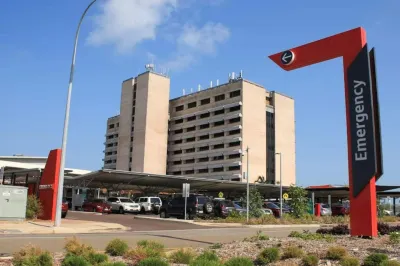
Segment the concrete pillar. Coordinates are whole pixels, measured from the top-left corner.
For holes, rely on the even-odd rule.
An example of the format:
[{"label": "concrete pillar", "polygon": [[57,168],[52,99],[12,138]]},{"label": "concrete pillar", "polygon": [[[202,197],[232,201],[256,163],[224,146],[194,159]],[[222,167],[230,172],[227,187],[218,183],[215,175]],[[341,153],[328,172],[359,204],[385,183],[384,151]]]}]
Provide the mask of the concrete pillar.
[{"label": "concrete pillar", "polygon": [[328,204],[331,208],[331,203],[332,205],[331,200],[331,195],[328,195]]},{"label": "concrete pillar", "polygon": [[314,208],[315,202],[315,192],[312,192],[312,214],[315,215],[315,206]]},{"label": "concrete pillar", "polygon": [[75,211],[75,199],[76,191],[76,187],[73,187],[72,190],[72,198],[71,202],[72,200],[72,205],[71,209]]},{"label": "concrete pillar", "polygon": [[396,216],[396,197],[393,197],[393,215]]},{"label": "concrete pillar", "polygon": [[97,198],[100,198],[100,188],[98,188],[97,191]]}]

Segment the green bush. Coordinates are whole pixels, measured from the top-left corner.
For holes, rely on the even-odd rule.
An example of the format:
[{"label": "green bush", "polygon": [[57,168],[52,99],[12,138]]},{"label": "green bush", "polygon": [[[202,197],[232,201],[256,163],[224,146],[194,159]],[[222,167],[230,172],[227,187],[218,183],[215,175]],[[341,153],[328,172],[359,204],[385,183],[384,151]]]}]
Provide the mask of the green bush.
[{"label": "green bush", "polygon": [[202,260],[215,261],[219,261],[219,259],[215,252],[213,251],[209,251],[207,250],[205,251],[196,258],[196,260]]},{"label": "green bush", "polygon": [[387,260],[383,262],[378,266],[400,266],[400,262],[396,260]]},{"label": "green bush", "polygon": [[120,239],[113,239],[113,240],[109,242],[105,250],[106,253],[112,256],[122,256],[127,252],[129,248],[127,242]]},{"label": "green bush", "polygon": [[222,266],[222,265],[219,261],[203,259],[198,259],[194,260],[191,264],[190,262],[189,266]]},{"label": "green bush", "polygon": [[318,257],[314,255],[309,255],[305,256],[302,260],[302,264],[300,265],[305,266],[317,266],[319,261]]},{"label": "green bush", "polygon": [[295,217],[299,218],[307,214],[308,208],[308,192],[304,188],[296,186],[291,185],[288,190],[288,193],[291,198],[291,200],[289,204],[292,209],[292,215]]},{"label": "green bush", "polygon": [[127,264],[123,262],[106,262],[99,264],[99,266],[127,266]]},{"label": "green bush", "polygon": [[327,252],[326,257],[327,259],[334,260],[339,260],[343,258],[347,255],[347,250],[342,247],[330,247]]},{"label": "green bush", "polygon": [[138,263],[137,266],[169,266],[169,263],[164,260],[160,258],[146,258]]},{"label": "green bush", "polygon": [[39,217],[42,213],[43,212],[43,208],[41,203],[39,199],[34,195],[29,195],[27,199],[26,212],[26,218],[29,219],[35,219]]},{"label": "green bush", "polygon": [[[249,217],[254,217],[258,218],[262,216],[263,216],[264,213],[262,209],[263,205],[263,198],[260,193],[256,187],[251,187],[249,191]],[[247,197],[242,197],[243,206],[247,206]]]},{"label": "green bush", "polygon": [[180,249],[170,254],[169,258],[171,262],[179,264],[190,264],[190,262],[192,262],[196,256],[196,255],[193,250],[187,249]]},{"label": "green bush", "polygon": [[97,265],[108,261],[108,256],[106,254],[96,253],[90,253],[87,259],[91,264],[92,265]]},{"label": "green bush", "polygon": [[375,253],[371,254],[365,258],[364,263],[363,265],[368,266],[375,266],[379,265],[380,266],[383,262],[388,261],[388,257],[386,254],[378,253]]},{"label": "green bush", "polygon": [[147,240],[140,240],[139,242],[138,240],[137,246],[139,247],[152,249],[158,251],[163,251],[164,249],[164,245],[161,243],[155,241]]},{"label": "green bush", "polygon": [[394,232],[390,233],[389,239],[391,244],[400,244],[400,232]]},{"label": "green bush", "polygon": [[80,256],[73,255],[71,254],[72,255],[67,255],[62,262],[61,266],[91,266],[91,265],[84,257]]},{"label": "green bush", "polygon": [[71,239],[67,240],[66,244],[65,244],[64,248],[66,251],[67,255],[71,255],[80,256],[85,257],[83,258],[88,259],[91,254],[95,253],[95,251],[92,246],[83,244],[75,237],[74,237]]},{"label": "green bush", "polygon": [[360,264],[359,260],[357,258],[353,257],[345,257],[340,260],[340,265],[343,266],[359,266]]},{"label": "green bush", "polygon": [[260,264],[268,264],[279,260],[280,256],[279,249],[274,247],[270,247],[272,248],[265,248],[258,256],[256,261]]},{"label": "green bush", "polygon": [[301,258],[303,256],[304,252],[299,247],[295,246],[290,246],[286,248],[285,248],[283,252],[282,258],[284,259],[295,258]]},{"label": "green bush", "polygon": [[333,236],[331,235],[315,233],[310,233],[312,232],[305,231],[302,233],[301,233],[297,231],[292,231],[289,235],[288,237],[299,238],[305,240],[324,240],[328,242],[333,242],[334,240]]},{"label": "green bush", "polygon": [[254,265],[252,260],[246,257],[235,257],[230,259],[224,263],[224,266],[252,266]]},{"label": "green bush", "polygon": [[18,266],[52,266],[53,264],[53,259],[49,252],[41,250],[39,247],[32,246],[28,246],[15,253],[14,252],[12,263],[13,261],[13,265]]}]

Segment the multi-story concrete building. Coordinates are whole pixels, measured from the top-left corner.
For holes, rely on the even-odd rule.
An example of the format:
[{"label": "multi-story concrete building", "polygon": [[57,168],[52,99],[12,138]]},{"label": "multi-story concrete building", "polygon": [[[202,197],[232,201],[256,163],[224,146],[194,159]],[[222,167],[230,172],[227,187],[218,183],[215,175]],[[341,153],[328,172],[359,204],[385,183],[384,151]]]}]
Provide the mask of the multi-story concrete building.
[{"label": "multi-story concrete building", "polygon": [[[242,78],[230,78],[227,83],[169,100],[170,79],[150,70],[134,78],[124,81],[122,85],[120,115],[108,118],[105,148],[104,168],[160,174],[180,175],[239,181],[245,181],[243,174],[249,171],[250,182],[257,181],[260,177],[268,183],[279,184],[279,157],[275,153],[282,153],[282,185],[296,184],[294,99],[275,92],[268,92],[262,86]],[[249,166],[247,170],[247,159]]]}]

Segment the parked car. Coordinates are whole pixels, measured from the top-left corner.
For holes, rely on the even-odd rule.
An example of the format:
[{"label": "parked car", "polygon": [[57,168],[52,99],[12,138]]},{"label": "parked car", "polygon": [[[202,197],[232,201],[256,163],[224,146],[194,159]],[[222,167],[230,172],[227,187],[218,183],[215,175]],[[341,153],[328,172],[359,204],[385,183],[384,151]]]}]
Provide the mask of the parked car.
[{"label": "parked car", "polygon": [[[280,217],[280,207],[279,205],[272,202],[265,202],[263,207],[272,211],[273,215],[276,217]],[[285,209],[283,205],[282,208],[282,210],[283,214],[287,214],[290,213],[290,210],[286,208]]]},{"label": "parked car", "polygon": [[93,212],[106,213],[110,213],[112,212],[111,207],[112,206],[105,201],[107,200],[101,199],[93,199],[91,200],[85,201],[82,206],[83,211]]},{"label": "parked car", "polygon": [[217,217],[221,217],[226,218],[229,214],[231,212],[234,210],[236,210],[234,203],[230,200],[215,200],[213,201],[214,207],[214,215]]},{"label": "parked car", "polygon": [[330,205],[328,204],[321,204],[321,216],[328,216],[332,215],[332,211]]},{"label": "parked car", "polygon": [[66,198],[63,198],[62,203],[62,209],[61,216],[62,218],[66,218],[68,211],[68,202]]},{"label": "parked car", "polygon": [[134,202],[140,205],[140,211],[141,213],[152,212],[158,214],[159,212],[160,207],[162,206],[162,202],[161,198],[157,197],[141,197],[137,199]]},{"label": "parked car", "polygon": [[107,199],[107,204],[111,205],[111,208],[112,212],[117,212],[121,214],[124,214],[125,212],[134,213],[138,213],[140,210],[140,205],[134,202],[129,198],[123,197],[111,197]]},{"label": "parked car", "polygon": [[[213,215],[214,209],[212,201],[206,196],[200,195],[191,194],[187,199],[187,207],[186,211],[188,219],[193,219],[196,217],[200,217],[208,215]],[[167,218],[171,216],[176,217],[183,218],[185,214],[185,198],[181,196],[178,196],[169,201],[168,203],[161,206],[160,211],[160,218]]]},{"label": "parked car", "polygon": [[343,203],[340,203],[334,204],[333,203],[331,209],[333,217],[334,216],[340,216],[349,215],[350,213],[350,204],[347,202]]}]

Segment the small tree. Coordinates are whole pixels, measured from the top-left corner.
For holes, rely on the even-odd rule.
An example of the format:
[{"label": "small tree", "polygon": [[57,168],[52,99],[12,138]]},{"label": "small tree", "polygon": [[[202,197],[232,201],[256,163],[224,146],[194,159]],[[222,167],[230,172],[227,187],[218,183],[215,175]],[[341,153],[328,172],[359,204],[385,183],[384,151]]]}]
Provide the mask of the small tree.
[{"label": "small tree", "polygon": [[[255,217],[257,218],[262,216],[263,214],[262,208],[263,204],[263,199],[260,193],[256,187],[252,187],[249,191],[249,216],[251,217]],[[247,198],[245,194],[242,201],[244,202],[243,208],[246,208],[247,204]]]},{"label": "small tree", "polygon": [[27,199],[26,212],[26,218],[29,219],[36,219],[42,214],[43,208],[41,203],[39,199],[34,195],[29,195]]},{"label": "small tree", "polygon": [[304,188],[291,185],[288,191],[289,197],[290,195],[291,200],[289,204],[293,211],[292,215],[298,218],[301,217],[307,213],[308,207],[308,200],[307,196],[308,194],[306,190]]}]

